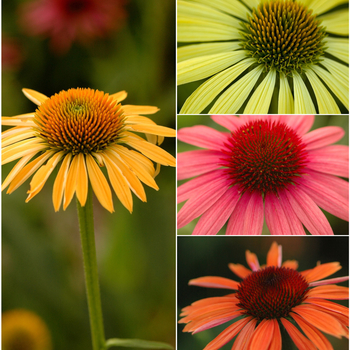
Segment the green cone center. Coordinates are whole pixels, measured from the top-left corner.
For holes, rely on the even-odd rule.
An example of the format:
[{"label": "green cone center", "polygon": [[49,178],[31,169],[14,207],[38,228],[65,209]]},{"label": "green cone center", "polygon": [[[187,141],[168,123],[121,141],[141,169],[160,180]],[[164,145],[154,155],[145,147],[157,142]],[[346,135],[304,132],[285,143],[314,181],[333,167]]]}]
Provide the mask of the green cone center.
[{"label": "green cone center", "polygon": [[324,39],[326,34],[324,28],[320,26],[320,21],[316,19],[316,16],[302,4],[289,0],[278,0],[261,2],[248,18],[248,22],[241,23],[244,29],[241,33],[243,38],[242,45],[249,57],[255,57],[258,63],[264,65],[266,71],[273,69],[289,75],[294,71],[302,73],[304,68],[312,64],[318,63],[323,52],[325,44]]}]

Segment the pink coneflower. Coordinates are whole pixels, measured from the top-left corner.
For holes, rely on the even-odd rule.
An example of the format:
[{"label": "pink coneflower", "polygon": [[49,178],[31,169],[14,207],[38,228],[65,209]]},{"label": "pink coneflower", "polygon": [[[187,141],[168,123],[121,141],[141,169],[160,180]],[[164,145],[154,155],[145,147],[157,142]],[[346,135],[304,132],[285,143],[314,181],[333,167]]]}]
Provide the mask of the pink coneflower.
[{"label": "pink coneflower", "polygon": [[179,180],[196,177],[178,187],[178,203],[187,201],[178,213],[178,228],[185,226],[197,217],[201,216],[193,232],[194,235],[215,235],[228,220],[226,235],[257,235],[262,233],[264,218],[271,234],[288,235],[300,235],[305,234],[303,226],[312,234],[321,235],[333,235],[332,228],[320,208],[348,222],[349,208],[348,199],[349,183],[337,176],[349,177],[349,146],[332,145],[344,136],[344,129],[334,126],[328,126],[308,132],[313,124],[315,117],[310,115],[296,116],[229,116],[217,115],[211,117],[214,121],[228,129],[230,133],[218,131],[203,125],[183,128],[178,131],[178,140],[188,143],[205,149],[185,152],[178,154],[177,163]]},{"label": "pink coneflower", "polygon": [[349,309],[341,305],[332,302],[326,299],[341,300],[349,299],[349,289],[335,284],[349,279],[342,277],[323,280],[342,268],[338,262],[319,264],[314,268],[300,272],[297,271],[298,264],[295,260],[285,261],[282,265],[282,248],[274,241],[267,255],[267,265],[260,267],[257,256],[246,250],[246,259],[251,270],[239,264],[228,264],[231,271],[244,280],[240,282],[220,277],[202,277],[191,280],[188,284],[202,287],[231,289],[234,293],[224,296],[207,298],[195,302],[182,310],[182,318],[178,323],[187,323],[183,331],[197,333],[233,320],[234,322],[230,325],[205,347],[205,350],[217,350],[236,337],[232,350],[280,350],[285,347],[281,334],[281,327],[285,329],[299,350],[333,350],[332,346],[322,332],[338,337],[348,337]]},{"label": "pink coneflower", "polygon": [[60,52],[66,52],[75,40],[81,43],[86,43],[98,37],[104,37],[113,30],[119,28],[125,17],[125,0],[36,0],[24,4],[21,10],[21,21],[28,35],[38,35],[51,38],[51,45],[54,50]]}]

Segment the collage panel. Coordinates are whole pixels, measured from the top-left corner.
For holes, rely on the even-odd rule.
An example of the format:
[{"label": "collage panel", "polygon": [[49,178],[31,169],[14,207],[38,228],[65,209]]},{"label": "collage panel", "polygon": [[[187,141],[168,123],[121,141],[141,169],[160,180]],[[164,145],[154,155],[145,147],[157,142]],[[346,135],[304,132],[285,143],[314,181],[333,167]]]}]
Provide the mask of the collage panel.
[{"label": "collage panel", "polygon": [[178,333],[178,350],[207,350],[220,349],[224,350],[271,349],[293,350],[302,349],[324,349],[347,350],[350,344],[347,337],[348,325],[348,309],[349,237],[194,237],[178,236],[177,251],[178,268],[177,273]]},{"label": "collage panel", "polygon": [[218,1],[200,0],[177,0],[177,39],[178,43],[177,60],[178,114],[347,114],[349,110],[349,16],[348,1],[293,0],[222,0]]},{"label": "collage panel", "polygon": [[349,186],[348,182],[349,172],[349,117],[345,115],[338,116],[288,115],[265,115],[261,116],[247,115],[236,116],[230,115],[192,116],[178,115],[177,122],[178,133],[177,176],[178,181],[177,198],[178,202],[177,231],[179,235],[214,235],[218,234],[235,235],[306,235],[348,235],[349,208],[348,204]]}]

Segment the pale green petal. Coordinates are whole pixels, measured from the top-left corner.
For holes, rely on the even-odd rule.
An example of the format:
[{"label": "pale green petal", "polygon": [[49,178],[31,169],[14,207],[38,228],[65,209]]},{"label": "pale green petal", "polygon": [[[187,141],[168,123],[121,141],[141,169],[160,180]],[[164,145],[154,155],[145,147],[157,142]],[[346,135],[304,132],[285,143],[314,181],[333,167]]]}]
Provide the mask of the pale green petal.
[{"label": "pale green petal", "polygon": [[326,52],[347,63],[349,63],[349,39],[347,38],[337,38],[327,37],[326,40],[326,45],[327,47]]},{"label": "pale green petal", "polygon": [[276,71],[272,68],[253,94],[245,107],[244,114],[267,114],[269,109],[273,93],[275,87],[276,75]]},{"label": "pale green petal", "polygon": [[234,42],[225,42],[209,43],[205,43],[190,45],[183,46],[177,49],[177,61],[180,62],[193,58],[202,56],[207,55],[226,52],[233,51],[240,49],[241,47],[240,43],[238,41]]},{"label": "pale green petal", "polygon": [[342,82],[343,85],[348,86],[349,84],[349,67],[333,60],[328,58],[323,58],[323,61],[321,61],[321,64],[330,71],[331,74],[335,76],[338,80]]},{"label": "pale green petal", "polygon": [[278,101],[278,114],[294,114],[294,102],[290,87],[288,81],[288,80],[284,73],[280,73],[280,85]]},{"label": "pale green petal", "polygon": [[333,1],[327,0],[312,0],[307,2],[310,3],[307,5],[309,9],[312,9],[314,14],[321,14],[341,4],[348,3],[348,0],[331,0]]},{"label": "pale green petal", "polygon": [[294,113],[297,114],[316,114],[316,111],[310,95],[306,86],[304,82],[298,73],[294,72],[293,72],[294,94]]},{"label": "pale green petal", "polygon": [[344,35],[348,35],[349,33],[349,11],[347,10],[337,10],[339,11],[334,11],[325,15],[318,17],[318,19],[322,20],[321,25],[326,27],[326,31],[333,34]]},{"label": "pale green petal", "polygon": [[252,58],[248,58],[218,74],[208,80],[204,83],[187,99],[180,112],[180,114],[198,114],[202,112],[214,99],[220,92],[243,72],[252,65],[256,60]]},{"label": "pale green petal", "polygon": [[241,29],[240,22],[239,20],[231,16],[220,11],[215,10],[212,6],[208,6],[198,3],[194,2],[190,2],[179,0],[177,5],[178,13],[178,19],[184,19],[197,20],[209,22],[229,27],[234,27],[237,29]]},{"label": "pale green petal", "polygon": [[242,19],[246,20],[247,16],[247,14],[248,14],[252,13],[247,8],[238,1],[236,0],[214,0],[216,1],[210,0],[193,0],[212,7],[230,14],[234,16],[240,17]]},{"label": "pale green petal", "polygon": [[343,85],[339,80],[330,73],[324,69],[316,65],[315,64],[312,68],[312,69],[325,83],[339,99],[348,110],[349,108],[349,88],[347,83],[347,85]]},{"label": "pale green petal", "polygon": [[255,85],[263,70],[263,66],[260,65],[242,77],[223,93],[213,106],[209,112],[215,114],[236,113],[240,108],[246,100],[253,89]]},{"label": "pale green petal", "polygon": [[334,99],[326,88],[321,81],[314,72],[310,69],[305,69],[305,73],[310,82],[316,97],[317,102],[318,106],[319,114],[340,114],[340,111]]},{"label": "pale green petal", "polygon": [[196,42],[217,41],[224,40],[241,39],[241,36],[236,28],[211,22],[208,22],[204,20],[200,20],[178,19],[178,42]]},{"label": "pale green petal", "polygon": [[177,65],[177,69],[178,73],[177,80],[178,85],[180,85],[205,78],[209,77],[238,62],[246,57],[245,51],[241,50],[240,51],[236,51],[205,56],[194,58],[181,62]]},{"label": "pale green petal", "polygon": [[257,7],[260,2],[260,0],[244,0],[243,2],[247,5],[252,9],[253,8],[257,8]]}]

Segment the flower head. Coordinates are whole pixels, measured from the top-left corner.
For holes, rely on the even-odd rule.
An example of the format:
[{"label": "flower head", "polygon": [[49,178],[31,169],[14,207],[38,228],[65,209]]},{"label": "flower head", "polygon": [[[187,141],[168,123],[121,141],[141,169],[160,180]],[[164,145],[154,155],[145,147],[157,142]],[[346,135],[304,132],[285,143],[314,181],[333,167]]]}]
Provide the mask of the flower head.
[{"label": "flower head", "polygon": [[210,276],[193,279],[188,284],[202,287],[231,289],[233,293],[225,296],[211,297],[197,301],[182,310],[182,319],[178,322],[187,324],[183,331],[195,333],[200,332],[233,320],[235,321],[206,346],[204,350],[217,350],[229,342],[237,335],[231,350],[251,350],[270,349],[281,350],[285,346],[281,333],[281,327],[285,329],[292,340],[299,349],[334,349],[322,332],[338,337],[348,337],[348,309],[327,299],[337,300],[348,299],[350,289],[334,284],[348,280],[348,276],[323,280],[342,268],[338,262],[319,264],[315,267],[301,272],[297,271],[298,263],[294,260],[285,261],[282,265],[282,247],[274,241],[268,253],[266,265],[260,266],[257,256],[246,250],[246,259],[251,270],[239,264],[229,264],[229,269],[243,280],[239,282],[227,278]]},{"label": "flower head", "polygon": [[188,200],[178,212],[178,228],[183,227],[196,218],[201,217],[192,234],[216,234],[228,220],[226,234],[232,235],[249,234],[256,235],[262,232],[264,217],[271,234],[305,234],[303,224],[311,234],[333,234],[329,223],[319,207],[348,222],[348,182],[340,178],[349,176],[349,147],[341,145],[331,145],[344,137],[344,130],[339,127],[331,126],[321,128],[309,132],[315,117],[310,115],[298,116],[227,116],[217,115],[211,117],[214,121],[228,129],[230,133],[218,131],[206,126],[195,126],[181,129],[177,132],[179,140],[205,149],[183,152],[178,155],[178,180],[196,177],[178,187],[178,203]]},{"label": "flower head", "polygon": [[50,333],[44,321],[36,314],[30,311],[22,309],[16,309],[4,312],[2,316],[2,349],[7,350],[28,350],[32,349],[39,350],[52,350],[52,343]]},{"label": "flower head", "polygon": [[88,43],[94,39],[104,37],[113,30],[119,28],[126,15],[125,8],[125,0],[106,0],[102,1],[96,0],[34,0],[23,5],[21,9],[21,20],[28,34],[36,36],[38,35],[51,38],[51,47],[57,52],[63,52],[68,51],[73,42]]},{"label": "flower head", "polygon": [[348,31],[348,1],[290,0],[242,0],[223,0],[219,2],[204,0],[178,0],[178,40],[181,44],[178,50],[178,85],[206,79],[192,94],[183,105],[180,113],[197,114],[210,106],[209,113],[217,114],[228,113],[261,114],[273,113],[286,114],[331,114],[340,113],[340,104],[348,109],[349,82],[348,73],[349,54]]},{"label": "flower head", "polygon": [[[147,201],[142,182],[157,190],[158,186],[154,180],[156,171],[152,162],[164,165],[175,166],[175,159],[155,144],[163,141],[164,136],[175,137],[175,130],[157,125],[150,119],[138,114],[152,114],[158,111],[157,107],[145,106],[120,105],[127,95],[124,91],[110,95],[100,91],[87,88],[78,88],[63,91],[50,97],[29,89],[23,89],[24,94],[39,107],[35,112],[13,117],[2,117],[2,125],[15,126],[2,133],[2,160],[3,164],[20,159],[3,182],[2,189],[9,187],[7,193],[11,193],[34,173],[30,186],[28,201],[40,192],[46,181],[57,165],[61,164],[53,187],[53,202],[55,210],[59,210],[63,197],[63,208],[66,209],[75,193],[81,205],[84,206],[87,198],[89,179],[93,190],[101,204],[109,211],[113,211],[112,195],[109,184],[100,168],[105,166],[113,189],[124,206],[131,212],[133,207],[131,191],[143,201]],[[146,133],[148,141],[133,133]]]}]

